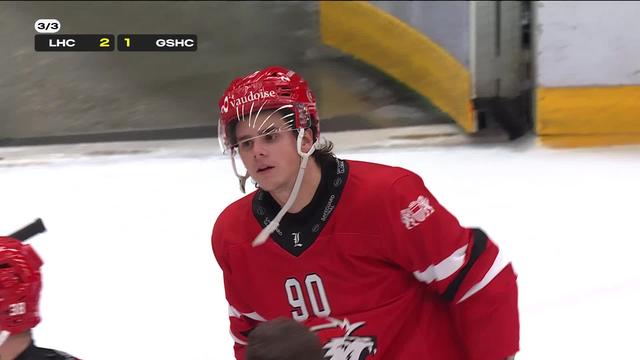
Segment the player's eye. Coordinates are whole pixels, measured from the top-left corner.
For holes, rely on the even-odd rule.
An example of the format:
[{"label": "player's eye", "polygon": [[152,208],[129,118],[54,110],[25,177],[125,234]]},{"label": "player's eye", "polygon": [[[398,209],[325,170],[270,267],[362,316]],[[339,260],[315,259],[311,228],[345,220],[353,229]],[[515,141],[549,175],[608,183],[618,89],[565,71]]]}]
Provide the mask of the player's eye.
[{"label": "player's eye", "polygon": [[252,148],[253,144],[253,140],[246,140],[239,143],[238,146],[240,150],[249,150]]},{"label": "player's eye", "polygon": [[269,133],[264,136],[266,142],[271,143],[277,140],[278,134],[275,132],[271,132],[273,133]]}]

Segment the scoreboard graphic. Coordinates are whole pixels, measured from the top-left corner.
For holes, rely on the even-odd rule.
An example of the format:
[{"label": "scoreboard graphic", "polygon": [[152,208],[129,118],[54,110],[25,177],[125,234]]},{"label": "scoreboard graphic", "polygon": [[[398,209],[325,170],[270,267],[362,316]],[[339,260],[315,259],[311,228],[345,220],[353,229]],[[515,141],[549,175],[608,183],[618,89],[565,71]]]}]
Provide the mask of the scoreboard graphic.
[{"label": "scoreboard graphic", "polygon": [[197,35],[193,34],[120,34],[116,35],[112,34],[55,34],[63,27],[58,19],[38,19],[33,26],[37,32],[34,39],[35,52],[110,52],[115,50],[123,52],[151,52],[155,51],[172,52],[197,51]]}]

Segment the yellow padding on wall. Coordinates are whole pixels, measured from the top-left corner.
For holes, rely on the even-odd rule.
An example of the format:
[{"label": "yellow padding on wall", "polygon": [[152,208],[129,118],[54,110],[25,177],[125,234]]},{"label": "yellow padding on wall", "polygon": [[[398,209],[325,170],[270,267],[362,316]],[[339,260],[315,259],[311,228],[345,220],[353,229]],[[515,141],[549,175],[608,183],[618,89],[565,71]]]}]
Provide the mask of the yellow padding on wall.
[{"label": "yellow padding on wall", "polygon": [[593,135],[543,135],[539,137],[539,141],[546,146],[556,148],[598,147],[617,145],[621,145],[640,144],[640,133],[631,133],[627,134],[615,134]]},{"label": "yellow padding on wall", "polygon": [[[629,140],[634,138],[633,133],[640,136],[640,86],[618,86],[614,87],[576,87],[554,88],[538,88],[536,92],[536,130],[539,135],[628,135],[616,138]],[[613,139],[617,137],[609,137]]]},{"label": "yellow padding on wall", "polygon": [[320,21],[322,42],[350,54],[361,60],[374,66],[413,89],[447,113],[467,132],[475,132],[477,128],[473,116],[473,110],[471,104],[471,79],[469,71],[447,51],[428,37],[400,20],[367,2],[357,1],[320,1]]}]

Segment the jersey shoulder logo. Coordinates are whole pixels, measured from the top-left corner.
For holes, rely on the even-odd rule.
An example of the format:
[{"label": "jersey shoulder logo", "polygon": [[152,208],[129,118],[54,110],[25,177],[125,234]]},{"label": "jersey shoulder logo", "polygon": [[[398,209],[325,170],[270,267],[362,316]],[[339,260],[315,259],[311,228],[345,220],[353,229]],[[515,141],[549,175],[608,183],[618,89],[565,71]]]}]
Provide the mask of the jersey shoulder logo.
[{"label": "jersey shoulder logo", "polygon": [[430,204],[428,199],[424,196],[420,195],[416,200],[411,202],[406,209],[401,210],[400,214],[402,223],[404,224],[407,229],[411,229],[415,227],[424,221],[427,217],[431,215],[435,210]]}]

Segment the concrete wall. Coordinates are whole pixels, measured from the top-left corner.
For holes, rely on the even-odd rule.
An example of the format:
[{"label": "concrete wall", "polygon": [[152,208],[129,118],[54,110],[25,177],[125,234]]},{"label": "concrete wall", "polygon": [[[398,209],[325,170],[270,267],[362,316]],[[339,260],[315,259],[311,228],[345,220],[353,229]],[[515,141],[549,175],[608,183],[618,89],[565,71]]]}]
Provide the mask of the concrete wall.
[{"label": "concrete wall", "polygon": [[[231,79],[264,66],[275,64],[295,67],[319,56],[320,43],[318,33],[317,2],[4,2],[0,5],[0,69],[0,139],[184,127],[214,126],[217,119],[217,99]],[[62,22],[61,34],[82,33],[190,33],[198,35],[198,51],[179,53],[122,53],[117,51],[106,53],[47,53],[34,51],[34,21],[40,18],[55,18]]]},{"label": "concrete wall", "polygon": [[[0,146],[39,143],[216,136],[217,100],[231,79],[270,65],[282,65],[293,69],[303,75],[316,93],[323,131],[328,131],[450,122],[450,118],[419,96],[409,91],[375,69],[323,44],[319,32],[319,3],[315,1],[223,2],[62,2],[0,2]],[[40,18],[57,18],[62,24],[61,34],[98,33],[120,34],[135,33],[189,33],[198,35],[198,50],[194,52],[115,52],[99,53],[73,52],[34,52],[34,21]]]}]

